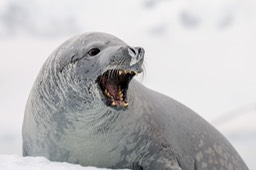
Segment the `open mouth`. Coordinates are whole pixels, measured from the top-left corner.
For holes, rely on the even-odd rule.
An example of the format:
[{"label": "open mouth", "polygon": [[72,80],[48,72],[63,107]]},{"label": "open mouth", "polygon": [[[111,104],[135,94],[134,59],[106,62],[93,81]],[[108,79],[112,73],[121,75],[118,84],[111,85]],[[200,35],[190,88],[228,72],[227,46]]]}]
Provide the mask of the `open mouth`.
[{"label": "open mouth", "polygon": [[100,75],[97,80],[99,84],[101,89],[107,100],[106,103],[107,106],[111,106],[117,108],[124,108],[128,107],[127,96],[127,92],[129,84],[131,80],[134,76],[138,74],[139,73],[135,71],[123,70],[109,70]]}]

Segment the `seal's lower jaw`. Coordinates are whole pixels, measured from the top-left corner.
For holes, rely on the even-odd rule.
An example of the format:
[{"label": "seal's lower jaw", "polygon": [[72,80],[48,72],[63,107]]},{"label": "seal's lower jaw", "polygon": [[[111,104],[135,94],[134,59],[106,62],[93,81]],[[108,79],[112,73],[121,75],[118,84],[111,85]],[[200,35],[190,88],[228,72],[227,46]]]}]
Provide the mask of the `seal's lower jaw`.
[{"label": "seal's lower jaw", "polygon": [[97,81],[106,99],[106,105],[115,109],[116,110],[126,109],[128,107],[127,96],[127,92],[129,84],[131,80],[134,76],[138,74],[138,73],[134,71],[120,70],[108,70],[98,77]]}]

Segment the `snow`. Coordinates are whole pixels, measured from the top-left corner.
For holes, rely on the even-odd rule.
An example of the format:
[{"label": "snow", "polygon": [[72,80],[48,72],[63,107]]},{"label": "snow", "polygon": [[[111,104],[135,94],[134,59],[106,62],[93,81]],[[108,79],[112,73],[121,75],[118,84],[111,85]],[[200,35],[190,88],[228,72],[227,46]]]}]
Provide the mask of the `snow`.
[{"label": "snow", "polygon": [[129,44],[144,47],[146,52],[145,59],[145,66],[146,70],[144,78],[138,78],[146,86],[176,99],[194,110],[211,123],[224,134],[235,147],[248,165],[250,169],[256,169],[256,163],[253,159],[256,152],[256,94],[256,69],[255,65],[256,61],[256,3],[252,0],[194,0],[132,0],[126,1],[110,0],[106,1],[102,0],[89,1],[79,0],[75,2],[70,0],[41,1],[37,0],[1,0],[0,5],[0,49],[1,53],[0,84],[0,154],[21,154],[21,129],[24,111],[27,98],[37,74],[43,63],[52,51],[61,43],[74,35],[88,31],[101,31],[110,33],[119,37]]},{"label": "snow", "polygon": [[0,155],[0,170],[108,170],[104,168],[88,167],[83,167],[79,165],[70,164],[65,162],[52,162],[47,159],[43,157],[23,157],[16,155]]}]

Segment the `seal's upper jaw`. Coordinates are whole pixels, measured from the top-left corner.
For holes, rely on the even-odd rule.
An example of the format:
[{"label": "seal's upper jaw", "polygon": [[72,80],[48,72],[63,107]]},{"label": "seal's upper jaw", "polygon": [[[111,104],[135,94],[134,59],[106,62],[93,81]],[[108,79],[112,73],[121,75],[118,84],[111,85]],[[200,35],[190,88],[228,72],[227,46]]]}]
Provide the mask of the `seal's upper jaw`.
[{"label": "seal's upper jaw", "polygon": [[109,70],[100,75],[97,80],[102,91],[106,99],[106,105],[116,109],[117,110],[123,109],[128,107],[127,96],[127,92],[129,84],[131,80],[134,76],[138,74],[138,72],[137,71],[133,71],[117,69],[118,70]]}]

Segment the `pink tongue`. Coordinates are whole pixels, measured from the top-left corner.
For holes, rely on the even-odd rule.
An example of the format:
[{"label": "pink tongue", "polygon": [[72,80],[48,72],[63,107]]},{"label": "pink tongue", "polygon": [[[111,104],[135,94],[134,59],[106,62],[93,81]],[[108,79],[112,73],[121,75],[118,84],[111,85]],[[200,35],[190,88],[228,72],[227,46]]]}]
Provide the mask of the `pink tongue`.
[{"label": "pink tongue", "polygon": [[118,82],[111,80],[112,81],[107,81],[105,87],[112,97],[113,96],[116,100],[118,96]]}]

